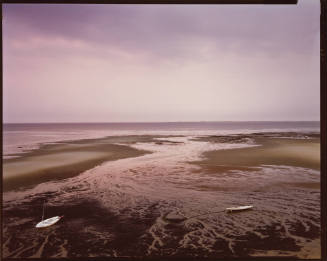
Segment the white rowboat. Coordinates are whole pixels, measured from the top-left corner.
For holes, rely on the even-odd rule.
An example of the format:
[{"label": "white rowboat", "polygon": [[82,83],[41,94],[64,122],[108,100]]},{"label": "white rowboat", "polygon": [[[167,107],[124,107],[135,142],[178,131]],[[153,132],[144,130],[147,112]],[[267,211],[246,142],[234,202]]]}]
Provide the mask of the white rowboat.
[{"label": "white rowboat", "polygon": [[57,216],[50,218],[42,221],[37,224],[36,227],[37,228],[41,228],[48,227],[55,224],[56,223],[63,217],[61,216]]},{"label": "white rowboat", "polygon": [[249,206],[242,206],[234,207],[226,208],[227,212],[242,211],[251,209],[254,207],[251,205],[247,205]]},{"label": "white rowboat", "polygon": [[39,228],[43,228],[48,227],[55,224],[56,223],[64,216],[57,216],[44,220],[45,204],[45,203],[44,201],[43,207],[42,220],[34,227]]}]

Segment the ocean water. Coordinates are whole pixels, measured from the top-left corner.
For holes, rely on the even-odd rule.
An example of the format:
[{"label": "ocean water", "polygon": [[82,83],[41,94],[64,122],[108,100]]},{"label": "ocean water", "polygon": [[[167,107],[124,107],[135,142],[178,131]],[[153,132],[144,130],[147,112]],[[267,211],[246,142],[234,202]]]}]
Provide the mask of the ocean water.
[{"label": "ocean water", "polygon": [[38,148],[40,144],[45,143],[67,140],[74,140],[90,138],[98,138],[107,136],[124,135],[142,135],[146,134],[161,135],[208,135],[231,134],[258,132],[271,132],[275,131],[284,132],[290,131],[301,132],[320,132],[320,122],[316,121],[296,122],[260,122],[248,121],[246,122],[169,122],[147,123],[48,123],[40,124],[36,123],[32,124],[3,124],[3,157],[7,158],[9,154],[17,153]]}]

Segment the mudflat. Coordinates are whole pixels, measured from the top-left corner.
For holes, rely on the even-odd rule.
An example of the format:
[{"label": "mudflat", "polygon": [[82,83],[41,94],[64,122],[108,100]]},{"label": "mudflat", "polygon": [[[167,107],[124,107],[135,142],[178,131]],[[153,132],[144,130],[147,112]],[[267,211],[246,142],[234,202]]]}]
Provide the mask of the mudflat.
[{"label": "mudflat", "polygon": [[[40,149],[23,154],[16,158],[5,160],[6,173],[5,184],[17,178],[16,188],[21,191],[8,191],[3,194],[4,237],[2,250],[4,258],[50,257],[72,258],[105,256],[112,257],[148,257],[155,258],[170,257],[193,258],[240,258],[257,257],[320,258],[320,206],[319,135],[312,135],[292,133],[256,133],[220,136],[175,136],[167,137],[140,135],[136,136],[120,136],[43,145]],[[46,202],[45,217],[65,215],[61,221],[42,231],[34,227],[41,220],[43,203]],[[225,208],[253,204],[251,211],[227,213]],[[26,189],[25,179],[34,185],[48,179],[48,182]]]},{"label": "mudflat", "polygon": [[308,168],[316,170],[320,170],[320,138],[315,135],[306,139],[297,139],[291,134],[270,135],[256,134],[251,134],[249,135],[221,136],[212,136],[198,138],[201,140],[216,143],[233,142],[237,143],[242,142],[246,139],[251,139],[254,145],[258,145],[258,146],[235,149],[207,151],[203,155],[204,160],[194,162],[209,171],[217,173],[235,169],[242,169],[246,170],[255,169],[260,166],[265,165],[278,165],[299,167]]}]

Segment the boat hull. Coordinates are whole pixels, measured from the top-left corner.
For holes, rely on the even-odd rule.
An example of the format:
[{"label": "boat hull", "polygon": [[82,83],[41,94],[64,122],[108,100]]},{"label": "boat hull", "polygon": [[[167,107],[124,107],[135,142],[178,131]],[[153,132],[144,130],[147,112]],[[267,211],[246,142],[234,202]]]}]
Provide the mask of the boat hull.
[{"label": "boat hull", "polygon": [[241,207],[236,207],[226,208],[226,211],[229,212],[237,212],[241,211],[250,210],[254,207],[252,206],[239,206]]},{"label": "boat hull", "polygon": [[50,218],[42,221],[38,223],[35,227],[38,228],[43,228],[48,227],[52,225],[53,225],[59,221],[62,217],[56,216],[51,218]]}]

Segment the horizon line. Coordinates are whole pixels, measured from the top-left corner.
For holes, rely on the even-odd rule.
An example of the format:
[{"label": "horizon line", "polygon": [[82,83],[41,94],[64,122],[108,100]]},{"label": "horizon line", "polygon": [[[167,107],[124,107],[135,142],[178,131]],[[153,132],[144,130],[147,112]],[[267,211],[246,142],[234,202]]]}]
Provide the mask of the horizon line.
[{"label": "horizon line", "polygon": [[84,123],[92,124],[123,123],[175,123],[204,123],[225,122],[320,122],[320,120],[223,120],[221,121],[110,121],[107,122],[103,121],[86,122],[80,121],[82,122],[64,122],[66,121],[60,122],[9,122],[4,122],[1,124],[54,124],[82,124],[80,123],[86,124]]}]

